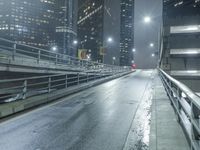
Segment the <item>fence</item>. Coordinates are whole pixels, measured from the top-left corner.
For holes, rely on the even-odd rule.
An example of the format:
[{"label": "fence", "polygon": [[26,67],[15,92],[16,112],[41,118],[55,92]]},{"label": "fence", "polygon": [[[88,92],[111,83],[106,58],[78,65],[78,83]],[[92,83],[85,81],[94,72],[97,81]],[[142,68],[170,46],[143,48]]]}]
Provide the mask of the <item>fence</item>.
[{"label": "fence", "polygon": [[183,84],[170,76],[162,70],[160,68],[159,71],[162,81],[170,99],[173,106],[178,117],[179,122],[182,126],[186,134],[188,140],[191,146],[191,150],[200,150],[200,98],[196,94]]},{"label": "fence", "polygon": [[25,99],[29,97],[42,94],[46,94],[59,90],[78,85],[83,83],[87,83],[95,80],[102,79],[108,77],[108,75],[101,73],[96,74],[92,74],[86,73],[88,74],[82,74],[79,73],[75,74],[67,74],[53,75],[47,76],[33,77],[17,79],[3,80],[0,81],[0,102],[2,103]]},{"label": "fence", "polygon": [[6,55],[10,57],[13,60],[11,61],[15,61],[16,58],[30,59],[31,60],[37,61],[38,64],[45,61],[56,65],[65,65],[69,67],[70,66],[74,68],[77,68],[88,71],[96,71],[100,70],[106,72],[122,72],[126,70],[128,68],[111,65],[104,64],[91,61],[83,60],[78,59],[78,58],[58,53],[52,51],[39,48],[26,45],[17,43],[6,39],[0,38],[0,50],[6,52]]}]

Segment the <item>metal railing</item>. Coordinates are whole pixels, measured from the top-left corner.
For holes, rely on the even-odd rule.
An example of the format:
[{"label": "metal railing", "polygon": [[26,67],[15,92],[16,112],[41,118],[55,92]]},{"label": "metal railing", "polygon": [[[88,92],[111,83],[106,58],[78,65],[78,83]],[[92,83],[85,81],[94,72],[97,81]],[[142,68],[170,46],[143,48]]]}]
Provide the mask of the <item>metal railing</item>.
[{"label": "metal railing", "polygon": [[69,70],[69,66],[72,68],[77,68],[82,71],[98,71],[100,70],[102,72],[123,72],[130,68],[104,64],[91,61],[83,60],[81,60],[77,58],[62,54],[39,48],[22,44],[17,43],[3,38],[0,38],[0,50],[2,54],[4,50],[5,52],[6,50],[6,55],[13,61],[15,61],[16,58],[20,58],[32,60],[36,61],[39,65],[42,62],[48,62],[55,65],[63,65],[68,67]]},{"label": "metal railing", "polygon": [[23,100],[37,95],[46,94],[52,93],[52,92],[60,90],[79,85],[84,83],[88,83],[93,81],[102,80],[106,79],[110,77],[116,77],[120,76],[125,73],[120,73],[112,75],[113,76],[102,73],[98,73],[94,74],[95,73],[90,73],[84,74],[79,73],[75,74],[69,74],[51,75],[47,76],[31,77],[18,79],[0,80],[0,103],[6,103],[15,101],[19,100]]},{"label": "metal railing", "polygon": [[179,122],[182,126],[186,134],[188,140],[191,146],[191,150],[200,150],[200,97],[198,96],[191,90],[186,86],[180,82],[173,78],[163,71],[164,70],[159,69],[160,76],[173,106],[178,117]]}]

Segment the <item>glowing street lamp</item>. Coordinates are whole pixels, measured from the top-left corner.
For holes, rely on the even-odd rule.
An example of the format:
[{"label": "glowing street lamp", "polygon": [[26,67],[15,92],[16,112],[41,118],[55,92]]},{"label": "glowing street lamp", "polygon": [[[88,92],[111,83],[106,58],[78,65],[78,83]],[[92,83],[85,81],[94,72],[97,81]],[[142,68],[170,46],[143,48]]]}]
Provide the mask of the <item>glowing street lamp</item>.
[{"label": "glowing street lamp", "polygon": [[105,61],[106,49],[110,48],[109,47],[113,42],[113,38],[112,37],[108,37],[107,40],[104,40],[104,45],[103,50],[104,48],[103,52],[102,56],[103,54],[103,59],[102,57],[103,61],[102,59],[103,64]]},{"label": "glowing street lamp", "polygon": [[115,65],[115,63],[116,57],[111,58],[113,59],[113,65]]},{"label": "glowing street lamp", "polygon": [[150,43],[150,47],[154,47],[154,43]]},{"label": "glowing street lamp", "polygon": [[57,46],[54,46],[50,49],[52,49],[52,51],[56,52],[58,50]]},{"label": "glowing street lamp", "polygon": [[111,37],[110,36],[107,40],[107,42],[111,43],[112,41],[113,43],[113,38]]},{"label": "glowing street lamp", "polygon": [[151,22],[151,18],[149,16],[145,16],[147,17],[144,17],[144,23],[150,23]]},{"label": "glowing street lamp", "polygon": [[75,39],[73,42],[74,45],[77,45],[78,43],[77,39],[76,41]]}]

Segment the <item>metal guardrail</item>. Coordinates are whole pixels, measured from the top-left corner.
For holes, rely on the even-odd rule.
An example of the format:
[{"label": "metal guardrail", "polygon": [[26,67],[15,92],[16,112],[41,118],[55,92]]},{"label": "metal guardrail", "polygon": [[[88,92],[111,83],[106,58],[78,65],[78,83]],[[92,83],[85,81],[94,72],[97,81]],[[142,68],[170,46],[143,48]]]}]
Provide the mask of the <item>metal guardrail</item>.
[{"label": "metal guardrail", "polygon": [[6,53],[11,59],[13,62],[18,57],[26,59],[31,59],[37,61],[38,64],[43,61],[50,62],[56,65],[65,65],[69,67],[70,66],[74,68],[78,68],[86,71],[92,71],[99,70],[109,72],[120,72],[125,71],[130,68],[104,64],[91,61],[83,60],[81,60],[77,58],[62,54],[39,48],[26,45],[17,43],[3,38],[0,38],[0,51],[6,50],[9,53]]},{"label": "metal guardrail", "polygon": [[173,78],[163,71],[164,70],[159,69],[160,76],[173,106],[178,117],[179,122],[182,126],[186,134],[188,140],[191,146],[191,150],[200,150],[200,97],[198,96],[191,90],[186,86],[180,82]]},{"label": "metal guardrail", "polygon": [[[81,84],[90,82],[96,80],[105,78],[110,76],[106,74],[100,73],[95,74],[89,73],[85,74],[76,73],[78,74],[67,74],[53,75],[47,76],[33,77],[17,79],[4,80],[0,80],[0,103],[13,102],[13,101],[22,100],[26,99],[30,97],[42,94],[47,94],[58,90],[65,89],[69,87],[76,86]],[[112,75],[115,76],[115,75],[116,74]]]}]

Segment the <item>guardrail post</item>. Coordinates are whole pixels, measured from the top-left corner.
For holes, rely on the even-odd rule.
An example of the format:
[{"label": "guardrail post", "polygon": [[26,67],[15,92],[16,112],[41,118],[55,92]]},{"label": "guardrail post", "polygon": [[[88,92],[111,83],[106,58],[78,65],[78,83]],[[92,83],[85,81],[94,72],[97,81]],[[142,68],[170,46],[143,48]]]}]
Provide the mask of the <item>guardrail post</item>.
[{"label": "guardrail post", "polygon": [[80,78],[79,80],[80,77],[78,72],[77,77],[77,82],[79,86]]},{"label": "guardrail post", "polygon": [[50,93],[51,89],[51,77],[49,77],[48,80],[48,93]]},{"label": "guardrail post", "polygon": [[41,56],[41,51],[39,49],[38,53],[38,57],[37,61],[39,64]]},{"label": "guardrail post", "polygon": [[65,80],[65,88],[69,87],[68,86],[68,75],[66,73]]},{"label": "guardrail post", "polygon": [[59,63],[58,62],[58,54],[56,54],[56,57],[55,64]]},{"label": "guardrail post", "polygon": [[89,77],[88,73],[86,74],[87,82],[88,84]]},{"label": "guardrail post", "polygon": [[16,48],[16,43],[14,43],[13,48],[13,50],[12,59],[15,60]]},{"label": "guardrail post", "polygon": [[84,67],[84,62],[85,61],[81,60],[81,67]]},{"label": "guardrail post", "polygon": [[24,80],[23,87],[22,95],[22,99],[26,99],[27,86],[27,80]]},{"label": "guardrail post", "polygon": [[81,66],[81,60],[78,60],[78,66],[82,67]]},{"label": "guardrail post", "polygon": [[80,61],[80,65],[82,68],[83,64],[83,61],[81,59]]},{"label": "guardrail post", "polygon": [[178,118],[178,122],[182,121],[181,120],[181,119],[179,115],[181,108],[180,100],[181,98],[181,92],[179,88],[177,88],[177,108],[178,108],[177,112],[178,110],[177,114]]},{"label": "guardrail post", "polygon": [[95,80],[99,79],[98,78],[97,74],[99,73],[96,73],[95,76]]},{"label": "guardrail post", "polygon": [[[197,123],[197,125],[200,130],[200,109],[196,107],[192,102],[191,105],[192,117]],[[195,128],[192,122],[192,136],[193,140],[197,140],[199,143],[197,144],[200,144],[200,136],[198,132]]]},{"label": "guardrail post", "polygon": [[[169,93],[172,98],[173,96],[173,91],[171,90],[172,88],[172,83],[170,81],[168,82],[169,86],[168,88],[167,83],[165,83],[167,88],[170,93]],[[172,100],[171,99],[171,104],[173,104]],[[166,80],[168,79],[163,79]],[[165,81],[164,80],[164,82],[165,82]]]},{"label": "guardrail post", "polygon": [[68,63],[70,66],[71,62],[71,58],[68,58]]}]

